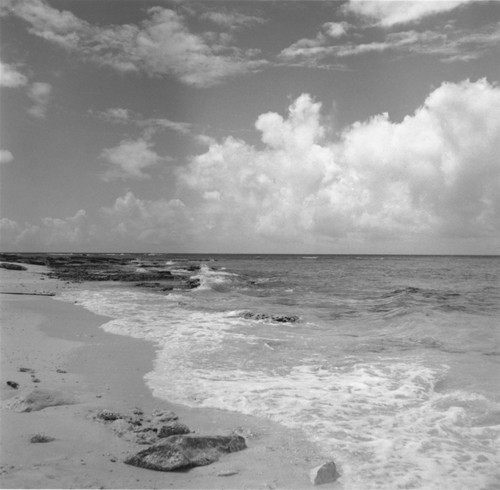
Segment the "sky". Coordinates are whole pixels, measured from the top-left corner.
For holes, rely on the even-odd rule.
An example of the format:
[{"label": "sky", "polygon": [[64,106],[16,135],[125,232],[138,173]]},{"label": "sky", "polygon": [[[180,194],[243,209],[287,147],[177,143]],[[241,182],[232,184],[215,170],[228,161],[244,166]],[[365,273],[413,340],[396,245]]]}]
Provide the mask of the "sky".
[{"label": "sky", "polygon": [[437,1],[325,1],[36,0],[0,0],[0,251],[107,252],[362,254],[500,254],[500,1]]}]

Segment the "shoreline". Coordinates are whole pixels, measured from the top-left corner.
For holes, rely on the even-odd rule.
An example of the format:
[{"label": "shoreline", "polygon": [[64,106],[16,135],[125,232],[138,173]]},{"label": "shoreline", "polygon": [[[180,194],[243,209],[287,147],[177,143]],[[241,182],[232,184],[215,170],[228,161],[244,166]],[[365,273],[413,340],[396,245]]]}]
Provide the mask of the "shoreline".
[{"label": "shoreline", "polygon": [[[2,295],[2,413],[1,422],[2,442],[0,474],[2,488],[248,488],[310,488],[309,470],[325,461],[325,455],[299,431],[288,429],[274,422],[233,412],[207,408],[193,408],[154,398],[143,378],[152,369],[156,347],[150,342],[105,332],[100,326],[109,319],[91,313],[80,306],[47,297]],[[156,410],[170,410],[175,412],[181,421],[198,435],[227,435],[236,429],[246,435],[247,449],[224,456],[214,464],[176,472],[161,472],[124,465],[123,459],[146,447],[121,438],[103,424],[92,419],[91,414],[101,409],[126,412],[139,407],[146,414]],[[77,404],[46,408],[38,412],[18,413],[6,407],[10,399],[33,387],[62,390],[77,397]],[[1,271],[0,282],[3,289],[30,292],[86,287],[70,285],[43,276],[44,267],[29,266],[28,271]],[[51,443],[30,444],[30,435],[42,433],[56,438]],[[18,371],[20,367],[34,369],[39,383],[34,383],[32,373]],[[11,379],[20,383],[18,391],[6,385],[6,381]]]}]

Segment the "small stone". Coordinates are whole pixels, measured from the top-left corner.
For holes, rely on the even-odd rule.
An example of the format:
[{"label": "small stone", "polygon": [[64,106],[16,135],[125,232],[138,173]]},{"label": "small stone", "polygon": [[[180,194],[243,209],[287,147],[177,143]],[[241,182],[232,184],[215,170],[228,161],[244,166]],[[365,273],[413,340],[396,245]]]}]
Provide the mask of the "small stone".
[{"label": "small stone", "polygon": [[327,483],[336,481],[340,476],[337,471],[335,463],[333,461],[329,461],[313,469],[310,473],[310,477],[311,483],[315,485],[319,485]]},{"label": "small stone", "polygon": [[55,439],[54,437],[43,435],[45,434],[37,434],[33,436],[32,436],[30,440],[31,443],[46,443],[54,441]]},{"label": "small stone", "polygon": [[17,382],[11,381],[7,381],[6,384],[14,389],[18,389],[19,388],[19,384]]}]

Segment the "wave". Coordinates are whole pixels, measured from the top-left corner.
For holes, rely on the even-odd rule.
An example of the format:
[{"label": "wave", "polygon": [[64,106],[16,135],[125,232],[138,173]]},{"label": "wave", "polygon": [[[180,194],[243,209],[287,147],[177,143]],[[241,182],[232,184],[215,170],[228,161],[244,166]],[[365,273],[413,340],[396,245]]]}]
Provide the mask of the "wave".
[{"label": "wave", "polygon": [[215,270],[209,267],[205,264],[201,265],[201,266],[198,274],[191,276],[191,279],[199,281],[199,286],[193,289],[193,291],[212,290],[218,292],[226,292],[232,289],[235,283],[237,283],[240,276],[237,274],[228,272],[221,270]]}]

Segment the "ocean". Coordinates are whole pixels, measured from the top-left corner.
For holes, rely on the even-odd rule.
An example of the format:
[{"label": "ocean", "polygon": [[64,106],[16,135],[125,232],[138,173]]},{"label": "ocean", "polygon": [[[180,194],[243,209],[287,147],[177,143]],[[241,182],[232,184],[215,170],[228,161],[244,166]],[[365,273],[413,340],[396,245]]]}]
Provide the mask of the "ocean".
[{"label": "ocean", "polygon": [[153,371],[145,375],[145,382],[156,397],[195,407],[214,407],[270,419],[290,428],[300,429],[321,448],[326,458],[335,460],[341,475],[334,488],[352,490],[415,488],[444,490],[500,489],[500,257],[432,256],[191,255],[159,254],[136,256],[142,264],[152,259],[174,274],[185,274],[188,265],[201,264],[200,270],[190,273],[201,282],[196,289],[157,293],[133,287],[106,285],[62,293],[61,300],[75,301],[94,312],[114,318],[102,326],[108,332],[151,340],[157,347]]}]

